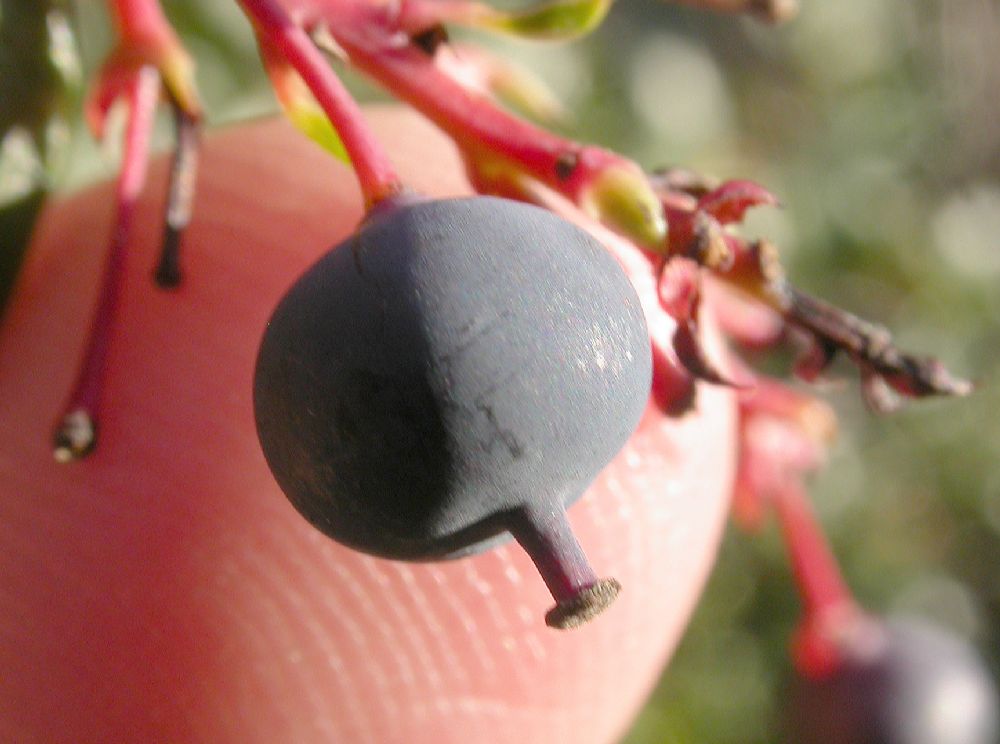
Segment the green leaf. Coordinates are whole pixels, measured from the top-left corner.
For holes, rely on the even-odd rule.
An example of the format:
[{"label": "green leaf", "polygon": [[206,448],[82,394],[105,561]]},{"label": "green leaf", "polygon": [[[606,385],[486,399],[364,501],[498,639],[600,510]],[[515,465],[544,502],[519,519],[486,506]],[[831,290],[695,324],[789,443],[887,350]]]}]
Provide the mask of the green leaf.
[{"label": "green leaf", "polygon": [[639,245],[654,252],[661,253],[667,249],[667,225],[662,205],[642,171],[630,163],[624,162],[607,167],[584,189],[581,200],[583,207],[607,226],[631,239]]},{"label": "green leaf", "polygon": [[25,252],[46,192],[52,185],[54,166],[58,165],[67,148],[65,116],[66,99],[79,75],[75,46],[70,27],[62,10],[64,3],[53,0],[0,0],[0,313]]},{"label": "green leaf", "polygon": [[341,161],[349,164],[349,158],[342,142],[325,114],[319,107],[299,106],[290,107],[283,105],[284,110],[290,121],[302,132]]},{"label": "green leaf", "polygon": [[315,142],[342,161],[349,164],[349,157],[337,132],[302,78],[280,53],[262,36],[258,34],[258,45],[262,60],[276,96],[284,112],[293,125]]},{"label": "green leaf", "polygon": [[500,12],[486,22],[486,26],[496,30],[526,38],[562,40],[576,38],[591,32],[602,23],[614,0],[551,0],[525,10],[505,14]]}]

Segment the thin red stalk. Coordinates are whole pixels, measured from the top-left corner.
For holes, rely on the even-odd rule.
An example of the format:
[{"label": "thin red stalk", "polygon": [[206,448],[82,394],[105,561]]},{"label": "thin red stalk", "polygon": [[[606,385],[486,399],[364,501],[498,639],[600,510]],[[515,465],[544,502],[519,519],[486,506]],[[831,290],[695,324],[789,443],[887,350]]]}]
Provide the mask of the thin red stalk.
[{"label": "thin red stalk", "polygon": [[[484,94],[470,90],[442,71],[426,53],[412,45],[390,47],[385,43],[378,45],[372,44],[372,35],[355,33],[355,27],[345,23],[330,28],[331,33],[347,54],[352,64],[420,111],[448,134],[462,147],[472,151],[486,152],[513,162],[540,181],[575,201],[594,174],[611,162],[619,162],[621,157],[597,147],[585,146],[559,137],[500,109]],[[348,3],[340,1],[347,9]]]},{"label": "thin red stalk", "polygon": [[775,496],[774,500],[799,592],[804,604],[807,622],[820,616],[827,611],[855,605],[855,601],[843,578],[836,560],[832,553],[805,495],[798,487],[788,486]]},{"label": "thin red stalk", "polygon": [[245,12],[252,19],[258,32],[264,36],[282,53],[301,76],[329,118],[343,143],[357,175],[368,210],[386,197],[399,193],[402,189],[401,181],[382,148],[365,123],[360,109],[304,30],[294,23],[281,7],[272,0],[239,0]]},{"label": "thin red stalk", "polygon": [[[126,88],[125,97],[129,110],[124,142],[122,165],[116,187],[116,211],[110,245],[105,262],[99,297],[78,375],[56,435],[55,452],[57,458],[63,460],[74,459],[87,454],[94,444],[94,436],[103,380],[120,297],[126,249],[130,235],[136,201],[145,183],[152,126],[160,89],[160,78],[156,68],[143,66]],[[80,433],[81,424],[90,431],[89,437]]]},{"label": "thin red stalk", "polygon": [[117,25],[121,37],[140,38],[146,36],[154,36],[160,33],[169,26],[158,0],[109,0],[109,9]]}]

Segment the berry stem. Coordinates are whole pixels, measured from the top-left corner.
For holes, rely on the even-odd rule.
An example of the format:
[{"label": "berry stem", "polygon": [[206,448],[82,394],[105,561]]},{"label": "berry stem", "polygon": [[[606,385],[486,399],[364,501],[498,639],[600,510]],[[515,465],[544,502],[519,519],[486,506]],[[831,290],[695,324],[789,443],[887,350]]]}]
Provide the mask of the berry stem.
[{"label": "berry stem", "polygon": [[628,237],[647,250],[658,253],[664,250],[667,226],[661,206],[645,174],[634,162],[605,149],[564,139],[504,111],[496,105],[489,94],[463,80],[440,64],[436,54],[428,51],[416,40],[408,38],[401,28],[399,15],[367,6],[358,0],[327,0],[306,25],[318,30],[325,19],[325,29],[351,65],[424,114],[456,142],[470,167],[499,176],[499,182],[506,182],[506,175],[527,176],[562,194],[606,225]]},{"label": "berry stem", "polygon": [[546,615],[546,623],[551,627],[562,629],[572,628],[587,622],[605,609],[613,602],[620,590],[620,584],[614,579],[599,579],[590,565],[570,526],[565,512],[557,507],[541,508],[527,506],[513,513],[507,528],[533,561],[557,604]]},{"label": "berry stem", "polygon": [[391,54],[373,45],[350,24],[343,24],[329,30],[349,56],[351,63],[420,111],[450,136],[467,153],[491,154],[524,169],[536,179],[576,201],[581,190],[609,163],[619,161],[620,157],[597,147],[588,147],[564,139],[497,108],[486,94],[468,88],[444,72],[431,57],[414,45],[394,49]]},{"label": "berry stem", "polygon": [[110,245],[105,263],[98,302],[76,380],[54,438],[54,456],[61,463],[85,457],[95,446],[98,413],[103,379],[120,298],[126,249],[130,235],[136,201],[145,183],[152,125],[160,89],[160,76],[152,65],[141,66],[129,83],[124,95],[129,107],[129,111],[124,140],[123,160],[116,187],[116,211]]},{"label": "berry stem", "polygon": [[173,288],[179,286],[183,278],[180,262],[180,244],[182,235],[190,220],[193,206],[198,162],[198,123],[176,103],[172,102],[175,125],[175,147],[171,167],[161,252],[154,279],[160,288]]},{"label": "berry stem", "polygon": [[791,647],[794,664],[799,673],[813,679],[822,679],[835,672],[846,659],[877,637],[878,627],[856,601],[844,581],[836,561],[816,520],[802,489],[796,486],[788,486],[775,495],[774,501],[790,555],[797,586],[804,605],[803,617],[792,639]]},{"label": "berry stem", "polygon": [[804,604],[806,618],[816,618],[832,610],[836,610],[855,605],[855,601],[843,578],[837,563],[802,489],[789,484],[775,495],[774,502],[785,540],[799,592]]},{"label": "berry stem", "polygon": [[402,183],[384,151],[364,122],[360,109],[309,37],[285,12],[275,0],[239,0],[245,12],[253,21],[258,33],[282,53],[301,76],[333,124],[347,152],[356,173],[364,196],[366,211],[384,199],[400,193],[403,189]]}]

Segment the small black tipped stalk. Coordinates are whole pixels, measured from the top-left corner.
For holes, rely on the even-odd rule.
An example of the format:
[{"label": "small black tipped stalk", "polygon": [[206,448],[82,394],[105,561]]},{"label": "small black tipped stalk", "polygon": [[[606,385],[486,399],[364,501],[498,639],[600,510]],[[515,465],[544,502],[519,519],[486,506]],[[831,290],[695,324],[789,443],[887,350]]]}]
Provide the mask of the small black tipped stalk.
[{"label": "small black tipped stalk", "polygon": [[99,418],[101,396],[125,271],[125,254],[130,238],[136,202],[145,182],[148,151],[153,119],[161,87],[160,78],[153,68],[145,66],[126,92],[130,112],[125,133],[123,159],[116,186],[116,212],[96,305],[75,382],[54,434],[53,442],[55,459],[62,463],[84,458],[96,447],[97,422]]},{"label": "small black tipped stalk", "polygon": [[66,463],[82,459],[88,455],[94,448],[97,440],[97,432],[96,423],[88,410],[80,408],[71,411],[65,415],[55,433],[53,441],[53,455],[57,462]]},{"label": "small black tipped stalk", "polygon": [[571,629],[590,621],[614,602],[622,587],[614,578],[601,579],[596,576],[572,531],[565,512],[560,505],[554,504],[551,508],[539,507],[526,507],[512,514],[509,530],[532,560],[557,604],[546,613],[545,620],[549,627],[560,629]]},{"label": "small black tipped stalk", "polygon": [[156,285],[164,289],[177,288],[184,278],[180,261],[180,244],[183,233],[190,221],[193,206],[198,160],[198,122],[177,105],[173,104],[175,123],[176,143],[170,173],[162,246],[159,261],[154,276]]},{"label": "small black tipped stalk", "polygon": [[180,265],[180,242],[181,232],[168,223],[165,226],[160,258],[154,276],[154,280],[157,286],[162,289],[172,289],[180,286],[183,276]]}]

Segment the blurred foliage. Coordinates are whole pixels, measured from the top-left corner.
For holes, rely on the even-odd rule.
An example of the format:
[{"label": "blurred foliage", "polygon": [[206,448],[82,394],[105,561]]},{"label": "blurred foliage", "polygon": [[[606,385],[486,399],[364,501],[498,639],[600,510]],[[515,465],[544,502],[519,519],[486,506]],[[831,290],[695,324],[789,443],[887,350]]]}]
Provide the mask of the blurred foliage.
[{"label": "blurred foliage", "polygon": [[[1000,6],[993,0],[804,0],[800,17],[779,28],[645,0],[618,3],[598,33],[576,44],[552,46],[489,42],[540,73],[577,115],[571,134],[616,148],[648,166],[680,164],[718,176],[757,179],[781,197],[785,209],[751,213],[747,234],[768,236],[780,246],[791,276],[800,286],[892,327],[904,348],[933,352],[980,387],[968,400],[920,402],[889,418],[874,418],[862,408],[851,369],[837,368],[847,382],[824,391],[841,414],[842,432],[826,471],[814,484],[815,502],[848,578],[862,602],[877,612],[909,612],[928,616],[974,642],[1000,673],[1000,399],[1000,95]],[[710,585],[674,662],[629,736],[627,743],[749,744],[774,742],[784,688],[791,672],[786,648],[799,611],[780,544],[773,527],[757,538],[729,531]],[[175,0],[166,9],[199,65],[199,81],[212,125],[276,110],[247,27],[234,3]],[[60,183],[65,189],[112,171],[114,160],[91,144],[77,117]],[[99,3],[80,0],[74,20],[84,72],[92,70],[111,41]],[[0,120],[19,111],[3,86],[13,63],[5,35],[0,46]],[[0,28],[6,29],[12,11],[36,3],[2,0]],[[348,73],[348,83],[363,99],[381,95]],[[37,103],[24,111],[35,124],[51,110]],[[47,67],[27,71],[44,79],[29,90],[49,86]],[[0,234],[8,245],[15,235],[4,226]]]},{"label": "blurred foliage", "polygon": [[[636,120],[608,128],[615,144],[647,163],[677,162],[718,175],[755,178],[769,186],[783,202],[784,210],[752,214],[747,232],[776,240],[795,283],[892,328],[904,348],[932,352],[980,383],[978,392],[966,400],[915,403],[892,417],[874,418],[861,405],[850,368],[839,368],[847,382],[823,391],[841,416],[841,435],[824,474],[813,485],[814,500],[849,580],[863,603],[877,612],[923,614],[973,641],[1000,672],[1000,422],[994,413],[1000,402],[1000,120],[1000,64],[1000,6],[987,0],[946,0],[822,3],[805,1],[799,18],[779,29],[642,3],[611,20],[620,27],[593,41],[606,66],[615,56],[607,40],[629,38],[631,50],[609,79],[595,78],[589,101],[607,112],[626,110],[609,99],[619,96],[631,104]],[[710,585],[677,656],[627,742],[774,743],[784,694],[791,672],[786,645],[799,613],[781,544],[774,528],[758,538],[729,531]]]},{"label": "blurred foliage", "polygon": [[51,182],[49,174],[66,142],[65,103],[78,77],[72,34],[66,18],[57,3],[46,1],[0,0],[0,154],[0,309],[7,296],[35,217]]}]

